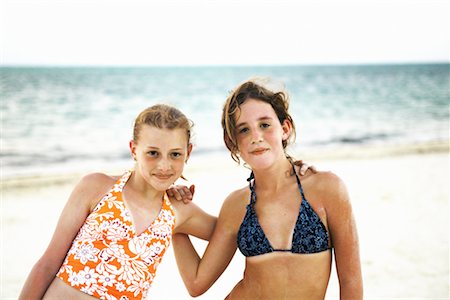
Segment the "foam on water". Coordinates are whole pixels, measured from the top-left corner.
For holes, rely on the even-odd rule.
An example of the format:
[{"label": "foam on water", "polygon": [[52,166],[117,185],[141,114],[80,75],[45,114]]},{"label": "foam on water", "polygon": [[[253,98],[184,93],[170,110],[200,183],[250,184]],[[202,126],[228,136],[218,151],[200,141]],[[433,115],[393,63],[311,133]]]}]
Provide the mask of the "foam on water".
[{"label": "foam on water", "polygon": [[291,96],[291,111],[297,126],[297,143],[294,148],[308,147],[319,148],[352,144],[376,144],[411,143],[441,140],[448,140],[449,118],[449,65],[445,64],[423,65],[324,66],[223,67],[155,68],[0,68],[1,114],[2,118],[1,153],[3,177],[27,173],[44,173],[51,168],[71,170],[81,167],[83,161],[87,165],[122,164],[129,160],[128,144],[135,116],[144,108],[159,102],[165,102],[179,107],[195,124],[194,131],[195,155],[227,150],[223,144],[220,122],[222,105],[230,90],[247,78],[256,75],[274,77],[275,87],[285,85]]}]

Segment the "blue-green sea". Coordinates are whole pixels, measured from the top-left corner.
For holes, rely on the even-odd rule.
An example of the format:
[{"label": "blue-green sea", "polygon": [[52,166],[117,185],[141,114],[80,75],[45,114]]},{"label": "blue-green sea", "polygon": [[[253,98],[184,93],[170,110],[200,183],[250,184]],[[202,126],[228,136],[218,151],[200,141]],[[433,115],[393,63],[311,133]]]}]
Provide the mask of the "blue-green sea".
[{"label": "blue-green sea", "polygon": [[56,169],[68,169],[100,162],[113,165],[129,160],[128,142],[131,138],[132,126],[135,117],[141,110],[153,104],[163,102],[178,106],[194,123],[194,155],[206,155],[210,153],[225,152],[220,124],[222,106],[229,92],[239,83],[252,76],[267,76],[284,84],[291,97],[290,109],[297,127],[297,139],[294,148],[308,147],[311,151],[325,147],[338,147],[342,145],[408,144],[449,140],[449,64],[413,64],[405,65],[298,66],[190,67],[0,67],[1,153],[2,172],[4,177]]}]

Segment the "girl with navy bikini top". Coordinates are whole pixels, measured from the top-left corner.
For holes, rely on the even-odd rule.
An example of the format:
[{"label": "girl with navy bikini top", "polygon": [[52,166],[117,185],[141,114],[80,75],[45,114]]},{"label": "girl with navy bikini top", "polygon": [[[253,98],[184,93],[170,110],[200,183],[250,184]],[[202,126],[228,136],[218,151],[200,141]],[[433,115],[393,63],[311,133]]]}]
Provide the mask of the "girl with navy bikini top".
[{"label": "girl with navy bikini top", "polygon": [[241,158],[252,171],[249,181],[250,187],[241,188],[231,193],[223,203],[214,232],[202,258],[198,255],[187,235],[177,234],[173,237],[174,250],[179,270],[188,291],[194,297],[205,293],[226,269],[238,248],[246,258],[243,277],[225,298],[229,300],[278,299],[290,300],[307,299],[325,299],[334,255],[341,299],[363,299],[362,279],[357,232],[349,197],[345,185],[339,177],[330,172],[308,173],[300,179],[292,165],[293,160],[286,152],[286,148],[295,133],[294,121],[288,111],[288,95],[283,91],[273,91],[265,87],[265,83],[258,79],[251,79],[238,86],[228,97],[223,108],[222,123],[225,143],[233,159],[239,163]]}]

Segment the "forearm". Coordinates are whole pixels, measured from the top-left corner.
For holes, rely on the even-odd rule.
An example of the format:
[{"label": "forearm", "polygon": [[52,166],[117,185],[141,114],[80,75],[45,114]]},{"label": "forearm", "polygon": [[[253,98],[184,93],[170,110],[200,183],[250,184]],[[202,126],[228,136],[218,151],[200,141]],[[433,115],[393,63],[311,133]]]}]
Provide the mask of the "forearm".
[{"label": "forearm", "polygon": [[53,268],[50,268],[44,264],[43,265],[39,260],[34,266],[26,280],[18,300],[25,300],[42,299],[46,292],[49,286],[55,277],[57,270],[53,270]]},{"label": "forearm", "polygon": [[358,279],[354,279],[346,281],[338,283],[340,284],[340,299],[343,300],[362,300],[363,298],[363,287],[362,280]]},{"label": "forearm", "polygon": [[195,297],[202,294],[207,289],[202,289],[199,283],[197,278],[199,266],[201,260],[190,239],[188,235],[182,234],[175,234],[173,237],[173,244],[175,256],[179,271],[185,285],[190,295]]}]

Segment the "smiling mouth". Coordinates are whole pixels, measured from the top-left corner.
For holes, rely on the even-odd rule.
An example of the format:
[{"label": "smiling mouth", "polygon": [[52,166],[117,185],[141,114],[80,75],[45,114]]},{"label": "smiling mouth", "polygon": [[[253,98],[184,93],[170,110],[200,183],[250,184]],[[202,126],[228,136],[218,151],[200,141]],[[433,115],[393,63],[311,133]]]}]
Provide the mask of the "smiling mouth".
[{"label": "smiling mouth", "polygon": [[166,180],[172,177],[172,175],[168,174],[170,175],[158,174],[154,174],[155,177],[162,180]]},{"label": "smiling mouth", "polygon": [[267,149],[263,148],[265,149],[257,149],[253,151],[251,151],[251,154],[256,155],[260,155],[266,152],[267,151],[269,150]]}]

